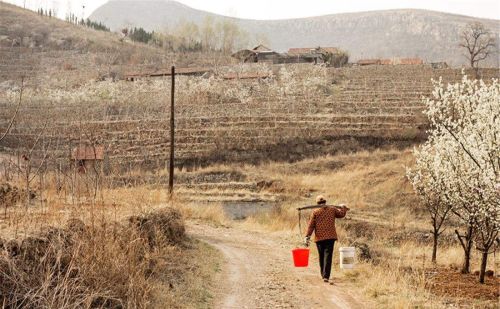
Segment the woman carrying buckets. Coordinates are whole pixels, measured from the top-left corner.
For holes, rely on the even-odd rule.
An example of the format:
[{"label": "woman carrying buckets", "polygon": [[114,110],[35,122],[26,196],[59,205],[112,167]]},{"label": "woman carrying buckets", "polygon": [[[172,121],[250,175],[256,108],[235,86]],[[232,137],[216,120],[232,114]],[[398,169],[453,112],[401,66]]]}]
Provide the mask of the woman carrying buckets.
[{"label": "woman carrying buckets", "polygon": [[318,196],[315,202],[319,205],[324,205],[324,207],[317,209],[313,212],[309,223],[305,241],[306,246],[309,246],[310,238],[313,232],[315,233],[315,240],[319,255],[320,271],[324,282],[328,283],[330,279],[331,268],[333,255],[334,244],[337,239],[337,235],[335,225],[335,218],[343,218],[349,210],[346,206],[338,207],[330,207],[326,205],[326,201],[323,196]]}]

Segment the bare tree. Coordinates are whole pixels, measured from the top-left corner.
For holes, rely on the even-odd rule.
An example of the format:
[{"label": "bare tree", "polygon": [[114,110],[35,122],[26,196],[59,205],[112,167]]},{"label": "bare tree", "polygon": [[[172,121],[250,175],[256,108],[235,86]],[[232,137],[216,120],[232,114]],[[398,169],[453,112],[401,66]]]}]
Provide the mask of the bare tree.
[{"label": "bare tree", "polygon": [[477,79],[477,72],[478,74],[479,62],[480,62],[488,58],[491,54],[495,52],[496,45],[494,36],[491,34],[490,30],[486,28],[483,24],[478,22],[474,22],[467,25],[467,26],[463,31],[461,35],[461,41],[459,46],[466,49],[466,55],[465,55],[469,62],[471,67],[475,70]]},{"label": "bare tree", "polygon": [[0,142],[5,138],[10,131],[19,111],[22,102],[22,98],[24,87],[24,78],[22,78],[21,81],[21,85],[20,89],[19,100],[15,111],[13,116],[12,116],[10,121],[4,133],[0,135]]},{"label": "bare tree", "polygon": [[[40,148],[42,153],[38,166],[34,165],[33,155],[39,142],[44,137],[43,135],[47,126],[48,122],[47,121],[41,131],[37,135],[32,146],[29,151],[22,155],[23,160],[23,164],[17,165],[17,169],[24,173],[24,177],[26,194],[26,198],[25,205],[27,209],[30,204],[32,197],[32,193],[30,185],[36,177],[41,175],[40,174],[48,156],[48,151],[50,147],[50,140],[47,144],[43,143]],[[39,189],[42,190],[42,188]]]}]

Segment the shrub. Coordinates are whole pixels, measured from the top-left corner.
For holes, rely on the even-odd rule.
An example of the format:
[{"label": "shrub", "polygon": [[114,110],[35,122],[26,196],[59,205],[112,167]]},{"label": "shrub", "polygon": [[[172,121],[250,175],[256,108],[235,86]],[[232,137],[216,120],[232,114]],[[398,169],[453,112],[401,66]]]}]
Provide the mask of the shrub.
[{"label": "shrub", "polygon": [[104,220],[90,227],[77,219],[69,220],[64,228],[49,228],[39,236],[26,238],[20,243],[16,241],[0,241],[0,300],[5,308],[66,308],[83,307],[100,308],[147,307],[151,305],[154,286],[154,275],[161,273],[164,279],[169,267],[164,261],[171,260],[184,240],[184,225],[178,212],[171,209],[166,209],[156,213],[135,217],[129,220],[132,223],[127,226],[115,222],[109,223]]}]

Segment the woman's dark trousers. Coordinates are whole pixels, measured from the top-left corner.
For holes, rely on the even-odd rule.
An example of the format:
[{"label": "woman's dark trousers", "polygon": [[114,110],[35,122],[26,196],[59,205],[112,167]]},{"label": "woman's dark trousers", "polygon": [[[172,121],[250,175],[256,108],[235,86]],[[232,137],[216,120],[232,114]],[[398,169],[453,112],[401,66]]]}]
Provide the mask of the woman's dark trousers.
[{"label": "woman's dark trousers", "polygon": [[334,239],[327,239],[329,240],[324,240],[316,242],[317,247],[319,255],[320,271],[323,279],[328,279],[330,278],[332,262],[334,245],[335,241]]}]

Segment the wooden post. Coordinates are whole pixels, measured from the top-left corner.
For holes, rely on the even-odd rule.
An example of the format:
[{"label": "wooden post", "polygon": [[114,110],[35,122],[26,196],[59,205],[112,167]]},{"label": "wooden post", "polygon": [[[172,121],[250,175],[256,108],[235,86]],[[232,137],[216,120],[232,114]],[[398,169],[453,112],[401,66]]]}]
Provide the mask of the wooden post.
[{"label": "wooden post", "polygon": [[171,96],[170,119],[170,149],[169,172],[169,192],[170,196],[173,192],[174,178],[174,141],[175,129],[174,106],[175,83],[175,66],[172,66],[171,71]]}]

